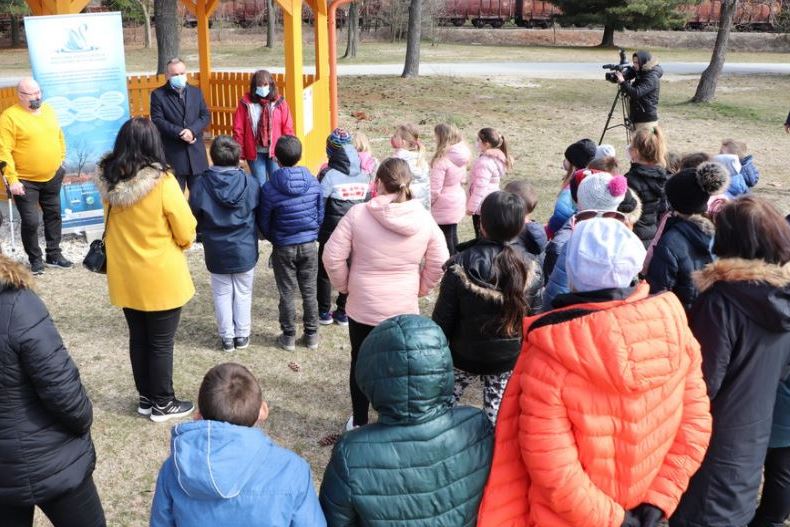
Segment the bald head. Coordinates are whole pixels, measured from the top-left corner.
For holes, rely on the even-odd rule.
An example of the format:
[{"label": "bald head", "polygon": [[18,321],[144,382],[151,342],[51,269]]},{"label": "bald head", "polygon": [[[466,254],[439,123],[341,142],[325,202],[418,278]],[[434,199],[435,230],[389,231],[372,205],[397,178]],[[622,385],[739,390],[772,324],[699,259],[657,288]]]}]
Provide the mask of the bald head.
[{"label": "bald head", "polygon": [[17,92],[20,103],[21,106],[31,111],[36,111],[40,108],[41,102],[41,92],[39,84],[31,76],[21,79],[17,87]]}]

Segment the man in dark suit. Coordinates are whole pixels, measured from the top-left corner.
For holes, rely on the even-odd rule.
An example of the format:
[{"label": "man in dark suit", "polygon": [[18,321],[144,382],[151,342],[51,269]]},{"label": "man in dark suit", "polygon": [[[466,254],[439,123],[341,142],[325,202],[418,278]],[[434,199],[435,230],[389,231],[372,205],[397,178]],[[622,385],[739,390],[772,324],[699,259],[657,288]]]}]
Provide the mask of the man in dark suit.
[{"label": "man in dark suit", "polygon": [[152,92],[150,104],[151,118],[161,134],[166,159],[172,168],[183,191],[186,186],[192,187],[194,179],[208,169],[208,162],[203,140],[203,132],[210,124],[210,114],[200,89],[186,83],[186,66],[178,57],[168,61],[166,68],[167,83]]}]

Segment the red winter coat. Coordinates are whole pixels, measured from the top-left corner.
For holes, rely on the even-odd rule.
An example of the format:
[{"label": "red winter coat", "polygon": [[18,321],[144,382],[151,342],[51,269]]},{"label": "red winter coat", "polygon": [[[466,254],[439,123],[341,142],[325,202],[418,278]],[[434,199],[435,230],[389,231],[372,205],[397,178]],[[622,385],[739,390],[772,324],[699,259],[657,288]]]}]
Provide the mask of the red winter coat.
[{"label": "red winter coat", "polygon": [[[241,145],[242,149],[241,158],[247,160],[254,160],[257,156],[257,146],[248,107],[252,104],[258,104],[251,101],[249,94],[245,94],[240,100],[233,118],[233,139]],[[281,135],[294,135],[293,118],[288,105],[283,97],[278,97],[273,103],[273,108],[271,113],[272,121],[270,128],[271,134],[269,145],[269,157],[274,158],[274,147]]]}]

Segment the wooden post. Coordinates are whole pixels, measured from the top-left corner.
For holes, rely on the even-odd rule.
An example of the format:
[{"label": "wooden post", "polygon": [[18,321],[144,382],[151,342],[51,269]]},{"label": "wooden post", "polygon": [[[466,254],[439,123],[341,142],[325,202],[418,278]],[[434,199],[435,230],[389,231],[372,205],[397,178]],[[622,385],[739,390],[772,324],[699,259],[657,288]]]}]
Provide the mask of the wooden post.
[{"label": "wooden post", "polygon": [[[199,85],[207,104],[211,108],[214,104],[214,99],[211,87],[211,61],[210,38],[209,18],[216,8],[218,4],[217,0],[194,0],[194,13],[196,17],[198,25],[198,30],[197,35],[199,54],[199,66],[200,72],[199,81]],[[185,5],[191,3],[186,0]]]},{"label": "wooden post", "polygon": [[304,101],[302,25],[301,15],[302,11],[302,4],[300,0],[277,0],[283,9],[284,23],[285,55],[285,97],[295,117],[294,122],[294,132],[297,137],[304,137]]}]

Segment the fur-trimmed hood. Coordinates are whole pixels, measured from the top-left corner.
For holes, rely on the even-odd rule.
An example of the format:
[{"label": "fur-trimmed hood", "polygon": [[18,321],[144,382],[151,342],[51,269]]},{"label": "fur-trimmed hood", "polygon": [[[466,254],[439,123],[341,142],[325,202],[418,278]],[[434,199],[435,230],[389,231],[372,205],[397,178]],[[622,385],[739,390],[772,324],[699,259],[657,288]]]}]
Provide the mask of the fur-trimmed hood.
[{"label": "fur-trimmed hood", "polygon": [[15,261],[4,255],[0,254],[0,291],[8,289],[24,289],[22,288],[32,289],[34,285],[34,278],[28,269],[21,263]]},{"label": "fur-trimmed hood", "polygon": [[108,182],[103,176],[100,171],[96,179],[97,186],[103,200],[113,206],[124,207],[128,207],[138,202],[150,193],[162,180],[162,175],[165,173],[160,166],[150,166],[141,168],[133,178],[119,182],[110,191]]}]

